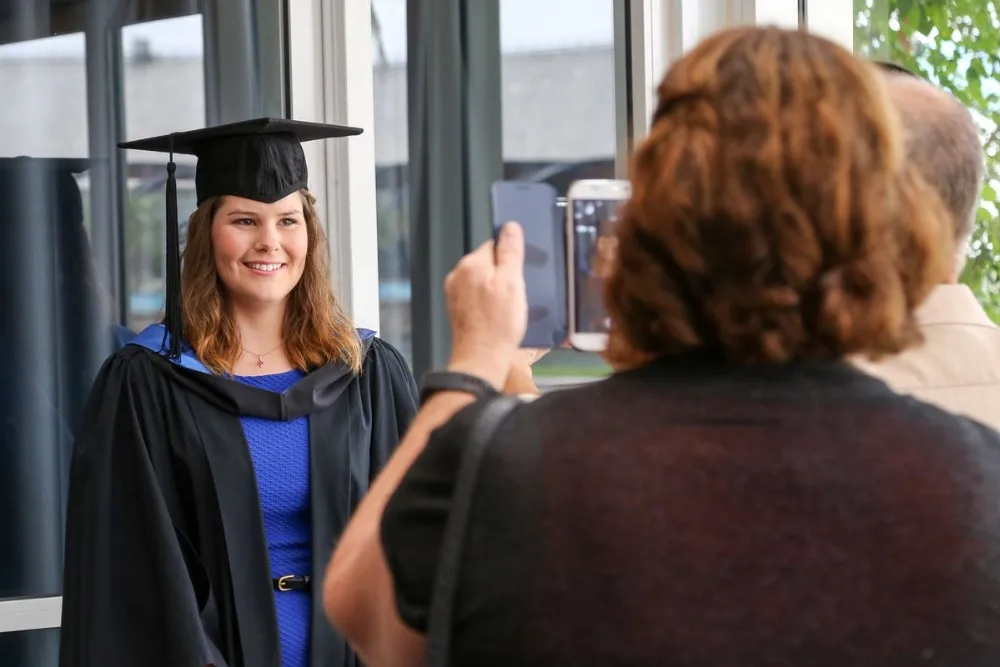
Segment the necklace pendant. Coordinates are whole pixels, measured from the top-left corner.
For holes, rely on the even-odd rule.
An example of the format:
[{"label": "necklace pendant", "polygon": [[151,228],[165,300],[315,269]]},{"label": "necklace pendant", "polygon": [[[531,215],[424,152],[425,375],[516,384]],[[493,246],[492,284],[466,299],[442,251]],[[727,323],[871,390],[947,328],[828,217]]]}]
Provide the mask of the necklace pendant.
[{"label": "necklace pendant", "polygon": [[264,364],[263,357],[258,355],[257,365],[259,368],[263,368]]}]

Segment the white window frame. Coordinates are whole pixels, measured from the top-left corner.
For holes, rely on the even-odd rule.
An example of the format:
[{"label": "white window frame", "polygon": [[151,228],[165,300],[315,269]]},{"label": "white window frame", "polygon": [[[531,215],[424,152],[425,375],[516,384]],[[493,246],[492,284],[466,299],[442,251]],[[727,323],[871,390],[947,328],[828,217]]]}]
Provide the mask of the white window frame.
[{"label": "white window frame", "polygon": [[358,326],[379,331],[378,260],[374,139],[374,76],[371,40],[371,0],[294,0],[288,3],[288,40],[291,118],[300,120],[351,125],[363,128],[363,134],[351,138],[306,144],[305,148],[310,174],[310,186],[317,197],[330,245],[331,279],[338,298]]},{"label": "white window frame", "polygon": [[61,624],[62,596],[49,596],[47,597],[30,597],[0,600],[0,633],[40,630],[59,628]]},{"label": "white window frame", "polygon": [[[648,132],[650,119],[656,105],[656,87],[669,65],[706,37],[719,30],[740,25],[774,25],[789,28],[800,27],[799,0],[633,0],[631,34],[632,74],[633,142],[639,142]],[[814,4],[828,3],[833,6],[847,4],[842,0],[814,0]]]}]

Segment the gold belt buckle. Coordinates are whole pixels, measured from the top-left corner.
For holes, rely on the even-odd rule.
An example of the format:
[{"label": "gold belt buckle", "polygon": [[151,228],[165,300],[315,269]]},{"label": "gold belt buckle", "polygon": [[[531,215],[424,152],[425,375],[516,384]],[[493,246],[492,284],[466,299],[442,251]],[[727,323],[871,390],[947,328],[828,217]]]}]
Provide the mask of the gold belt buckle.
[{"label": "gold belt buckle", "polygon": [[288,581],[292,579],[294,575],[284,575],[278,579],[278,590],[281,592],[287,592],[291,590],[288,586]]}]

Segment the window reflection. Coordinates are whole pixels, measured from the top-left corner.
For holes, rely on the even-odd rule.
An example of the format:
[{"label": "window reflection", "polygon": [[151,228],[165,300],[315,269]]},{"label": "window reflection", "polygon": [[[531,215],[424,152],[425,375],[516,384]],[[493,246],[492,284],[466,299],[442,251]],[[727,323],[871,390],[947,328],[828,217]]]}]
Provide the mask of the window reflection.
[{"label": "window reflection", "polygon": [[57,657],[52,653],[50,647],[58,645],[59,629],[42,629],[0,634],[0,655],[3,659],[3,667],[55,667],[57,663]]},{"label": "window reflection", "polygon": [[[4,380],[0,387],[0,534],[5,535],[0,556],[0,598],[59,594],[61,587],[63,504],[73,426],[81,415],[91,379],[113,344],[114,328],[109,295],[103,288],[90,240],[89,191],[88,129],[84,34],[15,41],[15,34],[0,20],[0,33],[10,40],[0,45],[0,90],[17,104],[3,104],[0,114],[5,132],[0,133],[0,210],[5,242],[0,245],[0,312],[4,313],[0,344],[6,355]],[[55,664],[56,632],[0,635],[5,664],[30,666]],[[21,24],[22,30],[38,35],[38,24]]]},{"label": "window reflection", "polygon": [[[124,58],[125,134],[128,138],[147,137],[206,126],[205,69],[202,35],[203,21],[201,14],[128,25],[121,30],[121,41]],[[163,306],[165,266],[164,223],[166,172],[162,155],[133,151],[128,156],[125,227],[124,234],[127,297],[126,322],[131,331],[139,331],[159,320]],[[194,183],[195,157],[177,154],[174,158],[177,168],[178,211],[181,222],[181,238],[186,234],[185,220],[196,207]]]},{"label": "window reflection", "polygon": [[26,41],[0,45],[0,89],[19,103],[1,105],[5,131],[0,134],[0,206],[6,241],[0,245],[0,312],[4,313],[0,342],[7,355],[0,407],[4,428],[0,436],[0,531],[10,543],[0,550],[0,597],[58,594],[61,583],[61,557],[62,493],[72,424],[78,419],[93,370],[110,348],[110,337],[98,341],[95,334],[101,319],[110,327],[110,315],[101,307],[100,292],[84,218],[89,198],[80,186],[91,166],[87,160],[70,158],[87,155],[87,106],[83,33]]}]

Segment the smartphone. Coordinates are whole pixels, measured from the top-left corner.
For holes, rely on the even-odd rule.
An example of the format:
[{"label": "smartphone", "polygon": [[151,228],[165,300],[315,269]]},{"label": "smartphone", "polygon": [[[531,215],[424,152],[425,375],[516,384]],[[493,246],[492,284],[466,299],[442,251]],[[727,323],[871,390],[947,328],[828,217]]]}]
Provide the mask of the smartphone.
[{"label": "smartphone", "polygon": [[501,181],[491,185],[492,214],[495,234],[507,222],[518,222],[524,231],[525,245],[524,275],[528,302],[528,325],[521,347],[546,349],[562,345],[568,335],[568,308],[565,280],[565,242],[562,208],[558,205],[556,188],[543,182]]},{"label": "smartphone", "polygon": [[567,209],[565,227],[567,250],[568,315],[569,325],[568,339],[571,346],[579,351],[600,352],[606,348],[609,322],[604,305],[604,286],[612,266],[617,248],[616,226],[622,204],[631,197],[631,186],[628,180],[587,179],[572,183],[567,194]]}]

